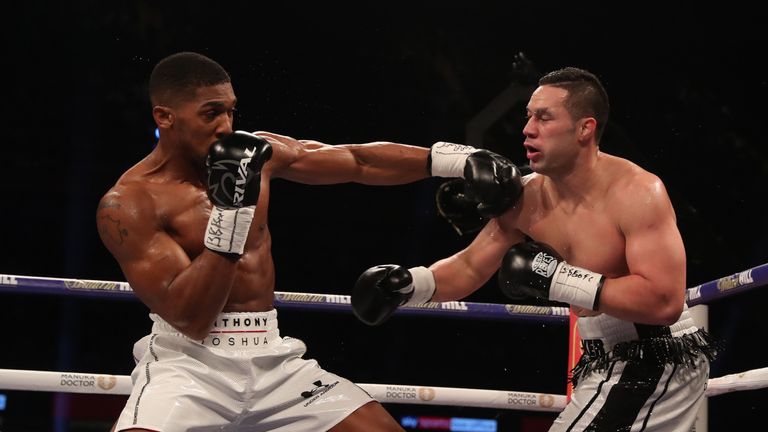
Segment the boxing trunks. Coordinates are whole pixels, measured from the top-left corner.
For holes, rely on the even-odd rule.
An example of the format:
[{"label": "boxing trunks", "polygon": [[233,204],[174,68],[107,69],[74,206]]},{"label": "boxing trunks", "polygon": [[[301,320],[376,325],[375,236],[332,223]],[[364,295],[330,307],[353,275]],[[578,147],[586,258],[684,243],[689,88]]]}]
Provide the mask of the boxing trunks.
[{"label": "boxing trunks", "polygon": [[694,424],[699,407],[703,400],[709,376],[709,362],[716,356],[716,346],[705,330],[696,327],[686,305],[678,321],[671,326],[643,325],[620,320],[604,314],[579,318],[577,324],[582,343],[582,356],[572,372],[572,380],[575,386],[569,403],[554,423],[550,431],[670,431],[689,432]]},{"label": "boxing trunks", "polygon": [[364,390],[347,380],[320,368],[316,361],[302,358],[306,351],[306,345],[300,340],[279,335],[276,310],[255,313],[221,313],[205,340],[193,340],[185,336],[155,314],[149,314],[153,322],[152,332],[134,344],[135,368],[132,373],[133,389],[116,425],[116,431],[137,428],[166,432],[199,431],[326,431],[364,404],[373,400]]}]

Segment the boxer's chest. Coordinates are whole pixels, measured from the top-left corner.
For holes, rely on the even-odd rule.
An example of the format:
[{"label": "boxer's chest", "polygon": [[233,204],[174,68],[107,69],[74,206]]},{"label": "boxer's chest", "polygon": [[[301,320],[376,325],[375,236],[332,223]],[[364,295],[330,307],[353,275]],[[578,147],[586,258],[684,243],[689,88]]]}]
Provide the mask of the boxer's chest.
[{"label": "boxer's chest", "polygon": [[[159,216],[164,229],[185,251],[190,258],[194,258],[204,250],[204,238],[212,206],[204,190],[185,185],[179,185],[175,187],[169,187],[157,201],[160,203]],[[265,241],[267,234],[266,226],[267,206],[269,191],[268,182],[262,188],[254,219],[246,245],[246,249],[258,249]]]},{"label": "boxer's chest", "polygon": [[546,211],[537,212],[529,216],[521,229],[533,239],[546,243],[553,247],[571,264],[610,276],[626,275],[627,271],[625,248],[625,239],[614,219],[609,212],[602,208],[581,208],[565,210],[557,206]]},{"label": "boxer's chest", "polygon": [[160,200],[162,208],[160,212],[162,225],[165,230],[185,251],[192,258],[202,252],[204,235],[211,209],[211,205],[204,191],[192,188],[177,187],[179,188],[169,188]]}]

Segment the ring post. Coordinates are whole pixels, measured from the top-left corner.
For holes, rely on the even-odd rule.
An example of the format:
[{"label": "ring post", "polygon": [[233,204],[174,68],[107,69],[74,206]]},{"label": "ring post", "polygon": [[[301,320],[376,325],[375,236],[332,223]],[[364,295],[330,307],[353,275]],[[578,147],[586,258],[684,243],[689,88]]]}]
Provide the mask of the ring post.
[{"label": "ring post", "polygon": [[[690,308],[693,320],[697,326],[706,330],[709,331],[708,310],[709,306],[705,304],[700,304]],[[699,409],[694,426],[694,432],[708,432],[708,398],[704,397]]]}]

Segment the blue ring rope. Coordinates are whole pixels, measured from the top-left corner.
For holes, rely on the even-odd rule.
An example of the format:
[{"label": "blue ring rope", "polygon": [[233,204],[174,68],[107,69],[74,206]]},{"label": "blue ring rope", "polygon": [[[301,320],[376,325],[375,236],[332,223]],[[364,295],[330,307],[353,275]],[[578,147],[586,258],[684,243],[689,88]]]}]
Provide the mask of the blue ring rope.
[{"label": "blue ring rope", "polygon": [[[509,320],[539,322],[543,321],[567,323],[569,319],[569,311],[567,307],[559,307],[454,301],[441,303],[428,303],[424,305],[401,307],[394,314],[408,316],[421,315],[492,320]],[[79,296],[137,300],[128,282],[56,278],[0,274],[0,292],[31,294],[75,295]],[[768,263],[689,288],[686,293],[686,301],[690,307],[768,284]],[[343,295],[284,292],[275,292],[275,306],[280,309],[319,310],[339,312],[351,312],[350,296]]]}]

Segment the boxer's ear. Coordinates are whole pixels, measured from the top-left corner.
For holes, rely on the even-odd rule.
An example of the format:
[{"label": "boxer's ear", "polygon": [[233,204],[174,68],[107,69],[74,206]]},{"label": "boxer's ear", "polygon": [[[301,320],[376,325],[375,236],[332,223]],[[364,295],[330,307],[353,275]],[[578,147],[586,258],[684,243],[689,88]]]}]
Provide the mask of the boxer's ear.
[{"label": "boxer's ear", "polygon": [[165,129],[170,128],[174,121],[175,117],[171,108],[162,105],[158,105],[153,107],[152,112],[153,117],[158,127]]},{"label": "boxer's ear", "polygon": [[579,120],[577,126],[577,136],[580,141],[588,141],[591,137],[595,136],[597,123],[596,119],[592,117],[587,117]]}]

